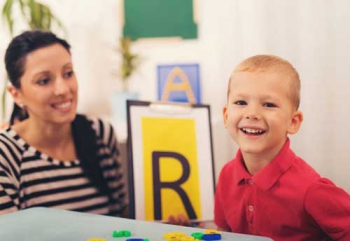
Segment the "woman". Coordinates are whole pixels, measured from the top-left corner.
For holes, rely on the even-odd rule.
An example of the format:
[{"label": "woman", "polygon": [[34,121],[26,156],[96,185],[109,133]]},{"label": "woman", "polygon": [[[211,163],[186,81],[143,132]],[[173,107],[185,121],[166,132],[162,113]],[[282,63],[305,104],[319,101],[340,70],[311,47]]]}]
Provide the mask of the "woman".
[{"label": "woman", "polygon": [[125,196],[120,165],[118,161],[118,152],[115,134],[111,126],[99,119],[93,119],[76,114],[78,87],[70,52],[70,45],[64,40],[56,37],[53,33],[40,31],[27,31],[13,39],[7,49],[5,56],[5,65],[11,84],[8,88],[15,102],[14,113],[11,117],[11,126],[0,132],[0,215],[27,208],[40,206],[117,216],[121,216],[125,208],[124,196]]}]

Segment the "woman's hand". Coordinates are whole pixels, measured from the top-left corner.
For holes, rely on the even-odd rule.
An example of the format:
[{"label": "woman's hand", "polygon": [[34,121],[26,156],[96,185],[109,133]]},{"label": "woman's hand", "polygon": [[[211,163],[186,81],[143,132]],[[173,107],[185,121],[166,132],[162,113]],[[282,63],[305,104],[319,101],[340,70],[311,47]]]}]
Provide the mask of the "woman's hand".
[{"label": "woman's hand", "polygon": [[170,215],[168,218],[168,219],[167,223],[170,224],[184,226],[192,226],[199,227],[199,228],[203,227],[203,223],[198,222],[192,223],[188,218],[188,217],[182,214],[177,214],[179,215]]},{"label": "woman's hand", "polygon": [[179,215],[170,215],[168,218],[168,223],[170,224],[184,226],[190,226],[190,221],[186,216],[182,214],[177,214]]}]

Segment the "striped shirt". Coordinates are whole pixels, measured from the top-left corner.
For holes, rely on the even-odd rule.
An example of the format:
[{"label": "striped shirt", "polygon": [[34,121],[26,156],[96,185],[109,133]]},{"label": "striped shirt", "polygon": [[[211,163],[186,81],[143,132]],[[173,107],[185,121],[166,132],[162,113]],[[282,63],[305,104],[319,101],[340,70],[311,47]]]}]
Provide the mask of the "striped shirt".
[{"label": "striped shirt", "polygon": [[121,166],[118,160],[118,152],[115,134],[111,125],[99,119],[89,119],[96,133],[97,144],[100,163],[104,176],[115,200],[113,204],[109,204],[107,196],[102,195],[99,191],[84,174],[79,160],[67,161],[61,161],[52,158],[36,149],[28,144],[10,127],[5,130],[0,130],[0,215],[32,207],[46,207],[115,216],[120,216],[125,206],[125,199],[124,184],[122,180]]}]

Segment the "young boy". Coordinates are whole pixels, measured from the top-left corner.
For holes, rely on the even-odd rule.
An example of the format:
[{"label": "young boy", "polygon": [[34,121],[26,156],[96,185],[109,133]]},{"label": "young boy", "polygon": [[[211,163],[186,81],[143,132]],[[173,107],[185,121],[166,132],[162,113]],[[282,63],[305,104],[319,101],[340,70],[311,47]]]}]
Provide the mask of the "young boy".
[{"label": "young boy", "polygon": [[249,58],[240,63],[234,70],[229,81],[227,103],[223,109],[224,123],[230,134],[240,148],[235,158],[224,166],[219,177],[215,198],[215,222],[219,229],[240,233],[265,236],[269,237],[277,241],[285,240],[292,241],[299,241],[350,240],[350,197],[348,193],[334,185],[330,180],[323,178],[311,167],[291,151],[288,135],[296,133],[299,129],[304,115],[298,110],[300,99],[300,82],[298,73],[289,62],[276,56],[258,55]]}]

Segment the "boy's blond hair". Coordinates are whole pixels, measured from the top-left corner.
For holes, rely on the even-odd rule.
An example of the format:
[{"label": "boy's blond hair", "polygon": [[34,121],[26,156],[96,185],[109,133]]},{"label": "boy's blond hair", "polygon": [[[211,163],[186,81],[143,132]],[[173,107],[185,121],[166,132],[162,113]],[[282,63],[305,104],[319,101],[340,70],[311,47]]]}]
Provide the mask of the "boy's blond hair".
[{"label": "boy's blond hair", "polygon": [[290,86],[290,97],[294,107],[298,110],[300,103],[300,82],[299,75],[295,68],[286,60],[277,56],[269,55],[255,55],[244,60],[239,64],[236,67],[233,71],[230,77],[229,82],[227,96],[229,95],[230,91],[230,84],[236,73],[241,72],[250,72],[254,73],[261,72],[277,72],[283,74],[289,80]]}]

